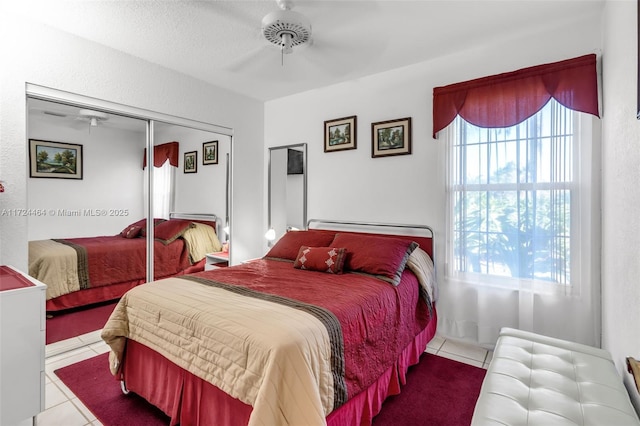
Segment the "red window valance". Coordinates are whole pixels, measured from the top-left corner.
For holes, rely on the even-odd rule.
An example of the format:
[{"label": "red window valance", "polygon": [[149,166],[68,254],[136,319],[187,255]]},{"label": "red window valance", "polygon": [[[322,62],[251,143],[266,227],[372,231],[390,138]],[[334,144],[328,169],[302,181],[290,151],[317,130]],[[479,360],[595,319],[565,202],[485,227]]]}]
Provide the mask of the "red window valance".
[{"label": "red window valance", "polygon": [[[179,142],[174,141],[154,146],[154,167],[161,167],[168,160],[173,167],[178,167]],[[146,147],[144,153],[143,164],[143,168],[146,168],[147,163]]]},{"label": "red window valance", "polygon": [[538,112],[552,97],[561,104],[573,110],[589,113],[599,117],[598,106],[596,55],[591,54],[558,62],[526,68],[515,71],[472,80],[433,89],[433,137],[452,122],[458,114],[468,122],[480,127],[508,127],[518,124]]}]

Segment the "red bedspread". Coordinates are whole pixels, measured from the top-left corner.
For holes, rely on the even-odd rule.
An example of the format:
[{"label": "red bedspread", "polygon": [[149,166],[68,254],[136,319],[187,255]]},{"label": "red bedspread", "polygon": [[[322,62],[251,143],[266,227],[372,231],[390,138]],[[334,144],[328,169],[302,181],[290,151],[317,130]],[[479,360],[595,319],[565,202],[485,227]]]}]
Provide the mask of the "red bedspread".
[{"label": "red bedspread", "polygon": [[[67,243],[78,250],[86,252],[86,263],[83,267],[87,272],[88,282],[85,286],[81,282],[81,288],[90,288],[111,285],[117,283],[146,279],[146,239],[142,238],[127,239],[118,235],[81,238],[71,238],[57,241]],[[176,274],[190,266],[188,254],[183,239],[178,239],[167,245],[158,241],[154,241],[154,277],[158,279]]]},{"label": "red bedspread", "polygon": [[373,383],[397,360],[400,353],[429,323],[429,312],[426,303],[419,296],[417,277],[408,269],[404,271],[401,283],[397,287],[373,277],[351,273],[338,275],[295,269],[290,262],[260,260],[231,268],[198,273],[193,275],[219,282],[243,286],[259,292],[279,295],[324,308],[332,312],[340,322],[344,341],[345,379],[348,397],[355,395]]}]

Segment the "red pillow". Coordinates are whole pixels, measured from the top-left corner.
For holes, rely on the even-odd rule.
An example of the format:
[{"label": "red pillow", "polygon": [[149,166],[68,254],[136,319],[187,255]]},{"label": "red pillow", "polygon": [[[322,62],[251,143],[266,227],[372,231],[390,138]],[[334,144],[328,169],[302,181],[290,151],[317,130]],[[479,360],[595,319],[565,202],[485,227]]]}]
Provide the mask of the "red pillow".
[{"label": "red pillow", "polygon": [[[142,219],[131,225],[137,225],[141,227],[141,236],[146,236],[147,219]],[[163,222],[167,219],[157,218],[155,219],[154,220],[154,226],[158,224],[159,223]]]},{"label": "red pillow", "polygon": [[294,262],[293,268],[338,274],[342,274],[346,251],[344,248],[330,247],[314,247],[302,246]]},{"label": "red pillow", "polygon": [[142,227],[142,226],[131,224],[120,233],[120,237],[121,236],[128,239],[139,237],[141,235]]},{"label": "red pillow", "polygon": [[303,230],[301,231],[290,231],[283,235],[269,251],[264,257],[280,259],[295,260],[301,247],[303,246],[314,247],[325,247],[329,246],[335,235],[335,231],[317,230]]},{"label": "red pillow", "polygon": [[[120,232],[120,236],[127,238],[134,238],[141,235],[144,236],[146,235],[146,225],[147,221],[146,218],[137,221],[129,225]],[[136,228],[139,229],[138,233],[135,235],[131,234],[131,231]],[[158,223],[166,219],[154,219],[154,224]]]},{"label": "red pillow", "polygon": [[347,251],[347,257],[345,263],[345,269],[370,274],[375,276],[394,285],[398,285],[409,256],[418,245],[414,241],[398,238],[350,233],[337,233],[331,245],[337,247],[344,247]]},{"label": "red pillow", "polygon": [[154,227],[154,238],[160,241],[166,245],[174,241],[181,236],[188,229],[194,226],[193,222],[189,220],[177,219],[172,219],[156,224]]}]

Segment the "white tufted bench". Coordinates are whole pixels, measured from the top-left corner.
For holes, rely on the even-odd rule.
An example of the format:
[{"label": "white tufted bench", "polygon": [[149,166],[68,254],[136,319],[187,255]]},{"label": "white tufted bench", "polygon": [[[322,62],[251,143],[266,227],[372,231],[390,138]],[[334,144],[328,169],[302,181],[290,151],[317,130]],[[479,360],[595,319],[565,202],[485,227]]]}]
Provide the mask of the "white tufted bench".
[{"label": "white tufted bench", "polygon": [[510,328],[502,328],[493,356],[484,380],[472,420],[473,426],[488,425],[640,425],[626,389],[609,353],[605,350]]}]

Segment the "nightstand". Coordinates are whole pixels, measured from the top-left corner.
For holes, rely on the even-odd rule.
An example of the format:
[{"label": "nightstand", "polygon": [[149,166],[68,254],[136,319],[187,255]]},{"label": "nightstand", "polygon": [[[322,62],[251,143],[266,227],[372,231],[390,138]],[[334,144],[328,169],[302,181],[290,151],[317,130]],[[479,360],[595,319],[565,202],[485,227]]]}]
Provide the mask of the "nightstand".
[{"label": "nightstand", "polygon": [[224,267],[228,266],[229,252],[224,252],[220,251],[222,252],[217,252],[207,253],[206,256],[205,271],[212,270],[220,267]]}]

